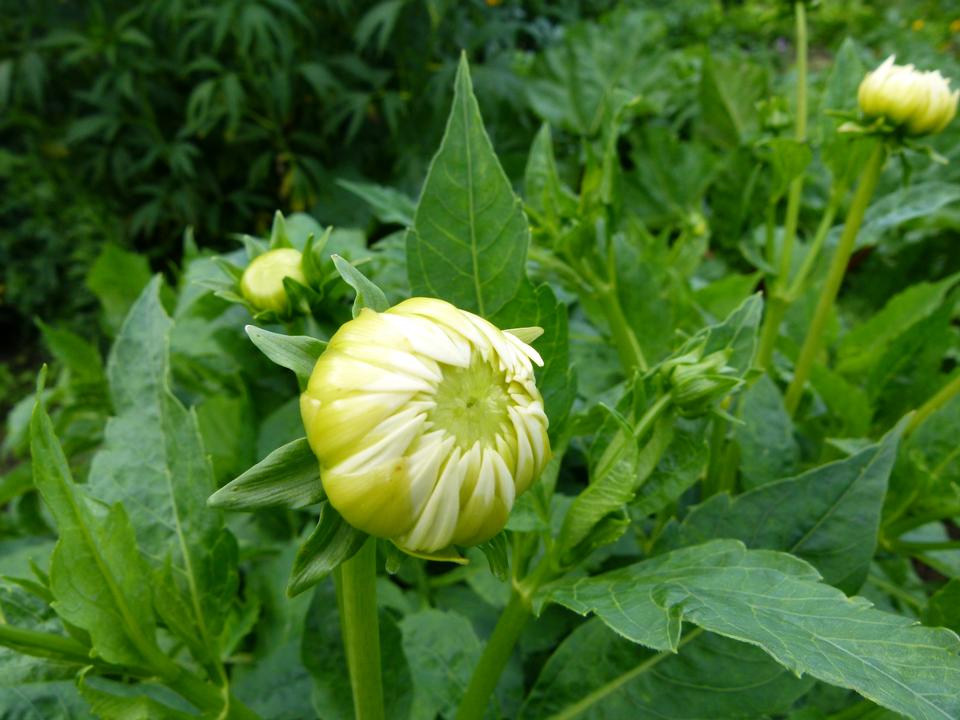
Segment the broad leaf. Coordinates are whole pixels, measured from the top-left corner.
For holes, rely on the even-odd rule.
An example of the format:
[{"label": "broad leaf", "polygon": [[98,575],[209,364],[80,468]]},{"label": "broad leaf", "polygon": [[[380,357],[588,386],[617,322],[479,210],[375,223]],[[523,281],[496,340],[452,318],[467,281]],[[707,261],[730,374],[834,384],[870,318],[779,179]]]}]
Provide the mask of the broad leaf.
[{"label": "broad leaf", "polygon": [[461,308],[486,316],[493,315],[516,294],[524,277],[529,230],[519,199],[515,196],[484,129],[477,102],[473,93],[467,61],[463,56],[457,73],[453,105],[441,145],[431,164],[417,209],[413,229],[407,236],[408,275],[413,293],[445,299]]},{"label": "broad leaf", "polygon": [[948,630],[919,627],[912,619],[877,611],[863,598],[849,598],[821,581],[813,567],[791,555],[765,550],[747,550],[739,541],[719,540],[680,550],[592,578],[565,580],[547,589],[545,597],[581,614],[594,613],[625,638],[656,650],[676,650],[684,620],[715,633],[760,647],[792,672],[808,674],[834,685],[852,689],[874,702],[918,720],[948,720],[960,715],[960,638]]},{"label": "broad leaf", "polygon": [[888,433],[880,443],[872,445],[846,459],[818,467],[797,477],[771,482],[739,496],[717,495],[692,510],[673,537],[667,532],[667,547],[696,545],[713,538],[741,539],[749,548],[780,550],[795,554],[814,565],[827,582],[849,592],[856,592],[864,582],[876,545],[881,512],[903,425]]},{"label": "broad leaf", "polygon": [[591,619],[579,627],[563,641],[544,666],[520,713],[520,720],[548,718],[565,711],[585,720],[608,718],[653,717],[669,720],[691,720],[696,718],[752,720],[786,712],[795,700],[811,686],[811,680],[798,680],[759,649],[712,634],[704,635],[686,644],[678,654],[669,656],[654,667],[643,670],[655,653],[620,637],[597,619]]},{"label": "broad leaf", "polygon": [[[222,524],[222,516],[206,508],[206,499],[215,488],[211,466],[201,440],[195,413],[188,411],[170,391],[168,347],[171,323],[159,301],[159,278],[151,282],[130,311],[109,357],[108,376],[116,416],[108,421],[104,446],[93,459],[88,483],[92,494],[105,503],[123,503],[144,553],[156,570],[168,566],[177,585],[163,590],[177,590],[190,608],[190,627],[183,627],[181,618],[172,618],[201,661],[217,662],[216,637],[237,584],[235,543]],[[161,615],[171,603],[156,603]]]}]

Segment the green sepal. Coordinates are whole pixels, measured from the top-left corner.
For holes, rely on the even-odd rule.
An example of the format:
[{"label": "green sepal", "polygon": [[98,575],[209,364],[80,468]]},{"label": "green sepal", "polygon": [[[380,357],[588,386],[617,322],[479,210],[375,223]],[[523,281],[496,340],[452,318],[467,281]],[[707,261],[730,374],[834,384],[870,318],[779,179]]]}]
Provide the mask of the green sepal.
[{"label": "green sepal", "polygon": [[509,564],[508,545],[505,531],[501,531],[491,539],[479,544],[477,548],[483,552],[487,560],[490,571],[496,578],[502,581],[506,581],[509,577]]},{"label": "green sepal", "polygon": [[283,277],[283,284],[288,300],[288,309],[284,316],[288,317],[299,310],[305,313],[309,313],[312,307],[318,306],[322,299],[322,295],[310,287],[304,285],[292,278],[288,277]]},{"label": "green sepal", "polygon": [[382,290],[351,264],[337,254],[330,256],[338,272],[345,282],[356,291],[356,297],[352,311],[355,319],[363,308],[369,308],[377,312],[383,312],[391,306]]},{"label": "green sepal", "polygon": [[332,232],[332,227],[328,227],[317,240],[312,233],[308,237],[302,255],[301,267],[309,285],[313,288],[322,290],[325,280],[324,273],[321,267],[322,252],[328,242]]},{"label": "green sepal", "polygon": [[278,448],[261,461],[211,495],[206,503],[211,507],[234,511],[248,511],[271,507],[301,508],[321,502],[325,496],[320,478],[319,465],[305,437]]},{"label": "green sepal", "polygon": [[268,250],[268,245],[262,240],[247,234],[240,234],[235,236],[244,246],[249,261],[251,261]]},{"label": "green sepal", "polygon": [[308,336],[292,336],[272,332],[253,325],[246,325],[245,330],[250,339],[272,362],[294,372],[302,383],[307,382],[319,357],[326,347],[327,342]]},{"label": "green sepal", "polygon": [[285,219],[279,210],[275,212],[269,243],[269,249],[289,248],[293,247],[288,235]]},{"label": "green sepal", "polygon": [[329,573],[358,552],[367,540],[368,535],[358,530],[345,521],[329,502],[324,502],[316,528],[298,549],[286,591],[288,597],[293,597],[310,588],[325,578]]},{"label": "green sepal", "polygon": [[214,258],[214,262],[217,266],[225,275],[236,283],[239,283],[243,274],[243,269],[221,257]]}]

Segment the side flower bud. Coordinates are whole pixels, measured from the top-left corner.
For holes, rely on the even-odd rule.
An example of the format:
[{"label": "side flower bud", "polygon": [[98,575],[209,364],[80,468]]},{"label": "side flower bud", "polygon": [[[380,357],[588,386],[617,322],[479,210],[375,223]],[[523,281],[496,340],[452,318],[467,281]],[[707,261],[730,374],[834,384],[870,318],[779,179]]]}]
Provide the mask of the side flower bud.
[{"label": "side flower bud", "polygon": [[941,132],[956,115],[960,91],[950,92],[949,81],[937,71],[924,72],[916,70],[913,65],[902,66],[894,64],[894,56],[890,56],[877,68],[866,75],[858,89],[858,105],[866,116],[886,118],[894,126],[904,127],[910,135],[923,135]]},{"label": "side flower bud", "polygon": [[306,280],[302,267],[302,257],[300,252],[291,248],[281,248],[266,251],[253,259],[242,274],[240,286],[243,297],[255,308],[259,311],[271,310],[281,314],[289,309],[289,301],[283,282],[284,278],[288,277],[306,286]]},{"label": "side flower bud", "polygon": [[318,360],[301,399],[301,414],[310,444],[320,463],[322,482],[329,501],[350,524],[373,535],[390,539],[411,553],[433,553],[454,545],[469,546],[488,540],[504,527],[515,499],[538,477],[551,456],[542,397],[534,383],[533,363],[543,365],[539,353],[512,334],[501,331],[482,318],[436,299],[412,298],[380,314],[367,309],[341,327]]},{"label": "side flower bud", "polygon": [[713,404],[737,388],[743,382],[733,374],[735,370],[726,366],[729,356],[728,351],[718,351],[701,358],[699,350],[672,360],[665,364],[662,370],[674,405],[680,414],[689,417],[702,415],[708,412]]}]

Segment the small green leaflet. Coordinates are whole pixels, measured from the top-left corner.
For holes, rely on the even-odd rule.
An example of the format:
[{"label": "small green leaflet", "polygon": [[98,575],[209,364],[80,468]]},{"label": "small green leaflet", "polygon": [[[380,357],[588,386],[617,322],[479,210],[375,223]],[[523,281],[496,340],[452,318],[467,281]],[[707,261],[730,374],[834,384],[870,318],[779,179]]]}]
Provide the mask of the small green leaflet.
[{"label": "small green leaflet", "polygon": [[416,212],[413,230],[407,234],[407,257],[409,281],[413,294],[437,297],[486,317],[493,315],[515,295],[524,279],[529,230],[519,199],[515,196],[485,131],[477,102],[473,93],[468,64],[463,55],[456,77],[453,105],[441,145],[431,164]]},{"label": "small green leaflet", "polygon": [[748,550],[737,540],[718,540],[683,549],[595,577],[561,581],[545,589],[543,600],[556,602],[582,614],[595,613],[616,632],[633,641],[656,650],[669,651],[677,649],[684,620],[724,636],[758,646],[796,674],[808,674],[834,685],[849,688],[877,703],[918,720],[952,720],[960,716],[960,638],[948,629],[923,627],[908,618],[877,611],[865,598],[848,598],[838,590],[821,582],[818,573],[807,563],[788,554],[763,550]]}]

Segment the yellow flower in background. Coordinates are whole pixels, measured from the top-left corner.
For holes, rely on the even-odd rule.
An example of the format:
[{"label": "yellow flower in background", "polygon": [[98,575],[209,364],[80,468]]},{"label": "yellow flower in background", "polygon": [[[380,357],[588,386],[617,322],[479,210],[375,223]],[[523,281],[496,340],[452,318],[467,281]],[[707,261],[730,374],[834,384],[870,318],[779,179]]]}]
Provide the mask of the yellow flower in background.
[{"label": "yellow flower in background", "polygon": [[289,248],[280,248],[265,252],[255,258],[242,273],[240,286],[243,297],[260,312],[270,310],[280,313],[287,311],[289,303],[283,283],[283,278],[288,277],[306,286],[306,280],[301,265],[302,257],[299,251]]},{"label": "yellow flower in background", "polygon": [[951,22],[949,26],[949,30],[954,33],[960,32],[960,19],[956,19]]},{"label": "yellow flower in background", "polygon": [[322,482],[329,501],[350,524],[373,535],[391,539],[401,548],[414,553],[433,553],[454,545],[469,546],[489,539],[504,527],[515,499],[538,477],[551,456],[542,397],[534,383],[533,363],[543,365],[538,352],[514,335],[500,330],[482,318],[437,299],[412,298],[380,314],[368,309],[340,328],[318,360],[301,399],[301,414],[310,444],[320,463]]},{"label": "yellow flower in background", "polygon": [[951,92],[948,80],[937,71],[920,72],[911,65],[902,66],[894,64],[895,56],[890,56],[875,70],[867,74],[859,86],[858,95],[859,106],[866,115],[874,117],[885,117],[894,125],[903,126],[912,136],[941,132],[955,116],[960,91]]},{"label": "yellow flower in background", "polygon": [[922,19],[917,19],[913,21],[911,26],[913,30],[917,32],[922,31],[925,26],[925,21]]}]

